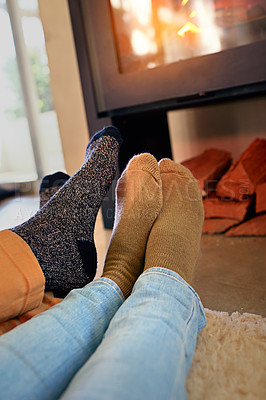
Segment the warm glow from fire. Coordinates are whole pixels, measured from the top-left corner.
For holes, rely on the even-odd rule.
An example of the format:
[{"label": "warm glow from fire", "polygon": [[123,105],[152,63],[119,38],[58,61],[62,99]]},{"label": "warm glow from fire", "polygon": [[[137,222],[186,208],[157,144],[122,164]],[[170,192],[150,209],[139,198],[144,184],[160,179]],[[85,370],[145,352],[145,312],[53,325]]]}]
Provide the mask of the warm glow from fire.
[{"label": "warm glow from fire", "polygon": [[141,56],[145,55],[149,53],[155,54],[157,50],[157,48],[156,43],[152,40],[140,30],[134,30],[132,34],[131,43],[135,54]]},{"label": "warm glow from fire", "polygon": [[182,0],[181,6],[185,6],[188,2],[190,0]]},{"label": "warm glow from fire", "polygon": [[[197,33],[197,34],[202,32],[201,28],[189,21],[177,32],[178,35],[184,37],[186,33],[190,32],[191,33]],[[193,10],[189,15],[189,19],[193,19],[197,14],[196,10]],[[183,0],[181,4],[183,6],[187,4],[189,0]]]},{"label": "warm glow from fire", "polygon": [[194,18],[196,15],[196,11],[194,10],[190,13],[189,18],[193,19],[191,18]]},{"label": "warm glow from fire", "polygon": [[178,35],[183,37],[187,32],[196,33],[200,33],[201,31],[201,29],[197,26],[189,21],[177,32],[178,34]]},{"label": "warm glow from fire", "polygon": [[[222,46],[220,39],[224,35],[223,30],[217,23],[217,15],[216,5],[218,0],[192,0],[119,0],[109,0],[112,8],[114,23],[116,28],[119,45],[119,54],[121,66],[121,72],[141,69],[154,68],[160,65],[167,64],[196,56],[217,52],[221,50]],[[232,0],[223,2],[227,4],[235,3]],[[240,4],[248,0],[237,0]],[[224,18],[222,14],[219,18]],[[256,0],[249,0],[251,2]]]}]

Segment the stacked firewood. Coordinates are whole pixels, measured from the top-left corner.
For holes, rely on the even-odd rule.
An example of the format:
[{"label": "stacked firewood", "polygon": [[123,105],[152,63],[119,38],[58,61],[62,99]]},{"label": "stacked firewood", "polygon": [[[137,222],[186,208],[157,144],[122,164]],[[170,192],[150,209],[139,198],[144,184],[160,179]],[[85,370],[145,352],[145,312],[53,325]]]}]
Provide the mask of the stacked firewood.
[{"label": "stacked firewood", "polygon": [[232,163],[232,158],[230,152],[216,149],[208,149],[198,156],[181,163],[189,169],[197,179],[202,192],[205,212],[205,219],[203,229],[203,233],[225,233],[226,236],[262,236],[266,235],[266,139],[256,139],[241,155],[238,160]]}]

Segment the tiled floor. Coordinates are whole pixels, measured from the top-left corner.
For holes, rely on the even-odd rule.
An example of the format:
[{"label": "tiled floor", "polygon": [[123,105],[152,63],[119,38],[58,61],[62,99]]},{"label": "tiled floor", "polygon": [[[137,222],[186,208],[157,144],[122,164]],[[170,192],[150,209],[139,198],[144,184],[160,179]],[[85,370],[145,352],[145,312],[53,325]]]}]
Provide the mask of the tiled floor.
[{"label": "tiled floor", "polygon": [[[199,294],[205,307],[215,310],[232,312],[235,311],[259,314],[266,316],[266,237],[257,238],[253,237],[239,238],[227,238],[222,235],[205,235],[202,239],[202,254],[197,268],[193,286]],[[4,229],[21,223],[33,215],[39,207],[38,197],[20,196],[11,200],[5,200],[0,203],[0,229]],[[98,256],[98,262],[97,277],[101,275],[106,252],[111,235],[111,230],[104,229],[100,211],[96,221],[95,234],[95,240]]]},{"label": "tiled floor", "polygon": [[238,237],[230,238],[223,235],[203,235],[202,242],[202,254],[196,272],[193,286],[201,297],[204,306],[213,310],[232,312],[237,311],[241,313],[245,312],[258,314],[266,316],[266,237]]}]

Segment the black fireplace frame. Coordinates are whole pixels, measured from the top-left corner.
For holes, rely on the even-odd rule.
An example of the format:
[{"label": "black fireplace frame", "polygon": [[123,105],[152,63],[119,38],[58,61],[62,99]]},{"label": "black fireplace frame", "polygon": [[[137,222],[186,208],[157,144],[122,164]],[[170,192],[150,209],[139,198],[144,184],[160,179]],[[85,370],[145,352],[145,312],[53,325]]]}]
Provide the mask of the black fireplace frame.
[{"label": "black fireplace frame", "polygon": [[[266,40],[205,56],[197,57],[145,71],[134,73],[120,74],[119,71],[108,0],[68,0],[69,8],[75,43],[85,107],[90,135],[108,124],[113,124],[118,127],[124,140],[120,154],[118,175],[124,168],[130,158],[135,154],[143,152],[150,152],[158,159],[165,157],[172,158],[171,146],[168,127],[167,112],[171,110],[201,106],[266,95]],[[104,227],[112,228],[113,219],[115,182],[103,204]],[[200,68],[202,73],[197,73]]]},{"label": "black fireplace frame", "polygon": [[[266,39],[254,43],[203,56],[196,57],[147,70],[143,70],[121,74],[119,70],[110,6],[108,0],[75,0],[79,5],[84,30],[83,34],[88,53],[92,76],[97,113],[99,117],[126,114],[143,110],[162,109],[172,109],[206,101],[233,96],[243,96],[266,90]],[[74,30],[76,22],[72,15],[72,19]]]}]

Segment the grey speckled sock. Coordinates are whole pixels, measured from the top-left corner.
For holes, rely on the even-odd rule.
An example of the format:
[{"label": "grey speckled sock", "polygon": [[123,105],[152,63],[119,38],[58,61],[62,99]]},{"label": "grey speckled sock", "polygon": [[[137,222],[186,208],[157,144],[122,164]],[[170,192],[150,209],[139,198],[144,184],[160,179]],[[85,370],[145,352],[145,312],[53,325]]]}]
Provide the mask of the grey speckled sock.
[{"label": "grey speckled sock", "polygon": [[65,294],[74,288],[82,287],[94,278],[97,265],[97,258],[94,240],[94,231],[95,221],[100,205],[110,186],[116,171],[119,149],[122,141],[118,130],[114,127],[107,127],[93,136],[87,147],[84,164],[30,220],[10,230],[19,235],[30,247],[40,264],[46,280],[46,290],[51,290]]},{"label": "grey speckled sock", "polygon": [[39,191],[40,203],[40,208],[44,206],[51,198],[66,182],[66,181],[71,177],[63,172],[60,171],[53,174],[44,176],[41,182]]}]

